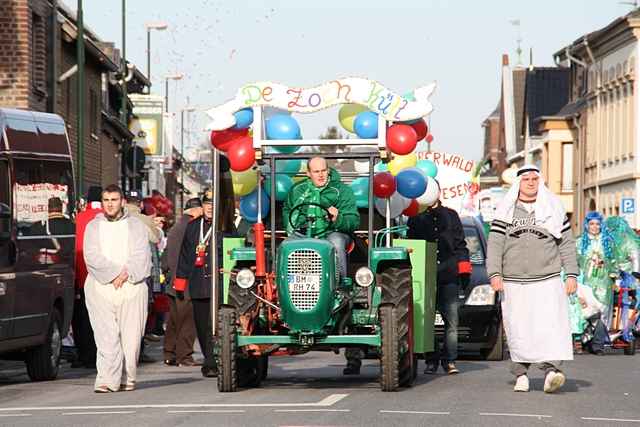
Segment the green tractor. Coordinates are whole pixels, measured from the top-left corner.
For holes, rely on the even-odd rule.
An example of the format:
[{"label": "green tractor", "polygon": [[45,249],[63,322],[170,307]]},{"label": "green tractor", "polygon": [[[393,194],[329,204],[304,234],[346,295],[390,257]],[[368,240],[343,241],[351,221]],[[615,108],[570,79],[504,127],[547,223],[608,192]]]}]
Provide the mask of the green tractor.
[{"label": "green tractor", "polygon": [[[253,226],[254,239],[250,247],[243,239],[225,238],[222,247],[224,284],[216,274],[212,280],[215,294],[213,325],[216,337],[219,365],[218,388],[220,392],[236,392],[239,388],[256,387],[267,377],[269,357],[301,354],[311,351],[337,351],[347,348],[361,348],[366,356],[380,359],[380,386],[383,391],[393,391],[412,385],[416,377],[418,356],[433,349],[433,325],[435,309],[435,248],[426,242],[394,238],[404,232],[404,226],[392,226],[388,215],[383,227],[374,228],[373,166],[387,153],[374,147],[371,151],[321,155],[328,159],[349,159],[369,163],[369,203],[366,229],[357,231],[353,236],[355,243],[349,256],[348,274],[343,278],[338,272],[335,247],[327,240],[316,238],[308,232],[304,237],[289,239],[277,226],[277,209],[275,197],[271,198],[269,229],[265,230],[258,206],[258,220]],[[288,154],[264,149],[269,146],[301,144],[299,140],[277,141],[262,139],[262,127],[254,125],[253,142],[258,162],[270,166],[271,194],[275,194],[276,160],[295,158],[310,158],[313,154]],[[380,116],[378,139],[371,140],[370,145],[384,146],[387,122]],[[261,123],[262,108],[258,106],[253,108],[255,122]],[[330,142],[330,144],[356,145],[353,138]],[[214,149],[214,178],[217,183],[218,154]],[[305,143],[326,146],[326,141],[318,140]],[[317,219],[312,216],[306,216],[309,226]],[[293,208],[306,211],[305,204]]]}]

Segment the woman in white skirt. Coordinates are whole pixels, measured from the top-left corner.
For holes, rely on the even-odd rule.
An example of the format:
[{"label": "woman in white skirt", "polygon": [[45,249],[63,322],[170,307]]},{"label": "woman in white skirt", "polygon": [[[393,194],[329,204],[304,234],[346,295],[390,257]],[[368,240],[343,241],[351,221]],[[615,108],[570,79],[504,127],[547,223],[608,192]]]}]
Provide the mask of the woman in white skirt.
[{"label": "woman in white skirt", "polygon": [[[579,272],[573,236],[562,202],[545,186],[537,167],[528,165],[518,170],[516,179],[498,208],[490,229],[488,248],[487,268],[492,288],[501,294],[503,321],[512,361],[511,371],[516,377],[514,391],[521,392],[529,391],[528,367],[536,363],[545,373],[544,392],[551,393],[556,391],[565,383],[565,374],[559,369],[562,361],[573,360],[573,352],[568,308],[567,295],[575,292],[577,287],[576,279]],[[563,270],[565,278],[564,284],[560,276]]]}]

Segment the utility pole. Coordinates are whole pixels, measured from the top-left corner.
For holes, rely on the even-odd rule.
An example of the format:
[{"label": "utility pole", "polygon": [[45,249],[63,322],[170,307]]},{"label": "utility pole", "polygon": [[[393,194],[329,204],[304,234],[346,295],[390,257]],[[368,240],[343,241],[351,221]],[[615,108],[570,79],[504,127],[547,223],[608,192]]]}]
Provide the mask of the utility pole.
[{"label": "utility pole", "polygon": [[77,0],[77,38],[76,42],[77,54],[77,65],[78,69],[77,76],[77,136],[76,140],[77,144],[77,165],[76,188],[77,194],[80,195],[84,193],[84,136],[84,79],[85,54],[84,37],[83,14],[83,5],[82,0]]}]

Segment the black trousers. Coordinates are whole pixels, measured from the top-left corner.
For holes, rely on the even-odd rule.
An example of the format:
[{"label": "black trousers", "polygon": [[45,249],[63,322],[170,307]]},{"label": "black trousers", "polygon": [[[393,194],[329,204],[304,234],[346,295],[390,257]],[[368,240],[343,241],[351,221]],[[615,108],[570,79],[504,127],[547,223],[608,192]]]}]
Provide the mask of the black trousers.
[{"label": "black trousers", "polygon": [[73,338],[78,351],[78,359],[86,366],[91,367],[96,365],[96,355],[97,351],[94,336],[86,306],[86,302],[84,289],[78,289],[74,303],[74,307],[72,319]]},{"label": "black trousers", "polygon": [[210,297],[205,299],[192,299],[193,313],[198,340],[204,357],[203,368],[214,368],[217,366],[214,354],[214,343],[212,331],[211,306],[211,301]]}]

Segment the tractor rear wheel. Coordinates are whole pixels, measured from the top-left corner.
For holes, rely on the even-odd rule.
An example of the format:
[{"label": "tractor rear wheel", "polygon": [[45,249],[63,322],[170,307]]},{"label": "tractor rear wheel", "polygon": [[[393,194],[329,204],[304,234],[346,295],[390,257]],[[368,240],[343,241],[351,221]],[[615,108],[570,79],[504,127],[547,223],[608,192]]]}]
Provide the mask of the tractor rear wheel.
[{"label": "tractor rear wheel", "polygon": [[237,357],[237,343],[236,339],[237,323],[237,309],[227,306],[222,306],[219,310],[218,317],[219,327],[218,325],[219,361],[218,388],[219,392],[233,392],[237,391],[238,385]]},{"label": "tractor rear wheel", "polygon": [[378,282],[382,288],[382,304],[379,310],[379,315],[381,326],[382,347],[381,352],[381,373],[380,378],[382,391],[396,391],[398,387],[410,387],[417,375],[417,358],[413,351],[413,304],[411,268],[406,266],[388,268],[378,275]]}]

